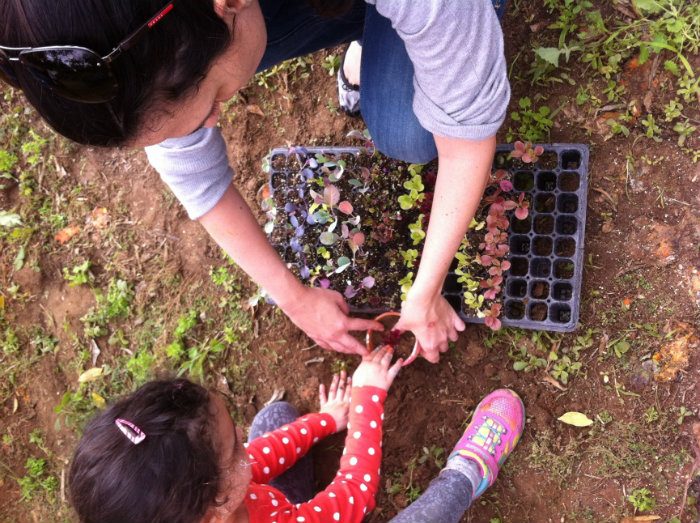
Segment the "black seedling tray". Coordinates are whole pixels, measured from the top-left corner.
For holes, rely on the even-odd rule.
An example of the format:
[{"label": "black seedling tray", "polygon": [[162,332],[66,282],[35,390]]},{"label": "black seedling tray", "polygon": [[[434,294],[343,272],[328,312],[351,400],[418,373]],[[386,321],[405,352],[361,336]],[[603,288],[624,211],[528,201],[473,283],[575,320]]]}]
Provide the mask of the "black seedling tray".
[{"label": "black seedling tray", "polygon": [[[530,213],[524,221],[511,216],[509,239],[511,268],[505,272],[501,301],[503,305],[501,318],[502,325],[530,329],[567,332],[574,331],[578,323],[584,258],[584,239],[587,198],[589,151],[587,146],[580,144],[543,144],[544,152],[536,164],[526,164],[510,157],[513,145],[498,145],[492,170],[504,169],[510,173],[515,192],[523,192],[530,195]],[[447,276],[442,294],[466,322],[485,323],[482,319],[465,314],[462,296],[462,286],[453,270],[453,266]],[[275,158],[290,156],[289,148],[270,151],[270,192],[286,186],[287,168],[275,169]],[[362,147],[305,147],[308,154],[358,154]],[[355,312],[377,314],[386,311],[382,309],[350,307]],[[279,252],[284,252],[286,245],[274,245]]]}]

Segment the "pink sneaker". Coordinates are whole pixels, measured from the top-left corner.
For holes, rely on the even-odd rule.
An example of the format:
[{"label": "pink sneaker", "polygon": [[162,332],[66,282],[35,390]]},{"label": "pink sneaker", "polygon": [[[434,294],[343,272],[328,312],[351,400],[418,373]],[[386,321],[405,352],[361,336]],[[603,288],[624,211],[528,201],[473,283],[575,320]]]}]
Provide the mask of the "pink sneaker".
[{"label": "pink sneaker", "polygon": [[482,494],[495,480],[499,470],[519,440],[524,426],[524,407],[521,399],[516,393],[508,389],[498,389],[487,396],[479,403],[474,412],[472,419],[462,437],[453,450],[448,460],[456,456],[460,456],[475,461],[481,470],[482,481],[475,489],[473,500]]}]

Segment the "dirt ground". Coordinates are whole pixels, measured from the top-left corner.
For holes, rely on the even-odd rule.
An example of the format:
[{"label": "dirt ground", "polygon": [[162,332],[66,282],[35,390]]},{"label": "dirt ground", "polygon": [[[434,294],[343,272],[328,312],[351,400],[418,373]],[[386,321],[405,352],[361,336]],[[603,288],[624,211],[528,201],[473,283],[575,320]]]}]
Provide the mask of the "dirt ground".
[{"label": "dirt ground", "polygon": [[[584,269],[580,325],[575,333],[550,337],[530,332],[494,334],[483,326],[468,325],[455,346],[434,366],[420,359],[401,371],[387,401],[382,469],[384,478],[370,522],[387,521],[429,484],[480,398],[497,387],[510,387],[522,396],[528,416],[524,436],[494,485],[465,515],[463,521],[536,522],[617,521],[636,512],[627,497],[636,489],[647,488],[658,503],[653,511],[663,521],[694,521],[698,518],[697,441],[692,432],[700,403],[697,311],[700,288],[698,268],[700,166],[676,147],[676,136],[667,132],[658,143],[643,137],[638,129],[628,137],[609,137],[596,125],[597,117],[573,103],[577,86],[561,83],[545,88],[549,107],[564,105],[550,134],[550,143],[585,143],[591,147]],[[84,187],[84,205],[76,210],[76,219],[103,205],[115,215],[112,228],[132,236],[128,246],[97,230],[85,234],[90,246],[81,251],[92,258],[96,277],[117,265],[135,274],[136,300],[144,309],[170,298],[162,288],[179,281],[177,300],[192,290],[217,297],[226,293],[211,284],[210,268],[226,265],[217,247],[173,200],[141,151],[105,151],[75,146],[59,155],[63,187]],[[85,286],[69,286],[61,272],[71,254],[69,246],[52,244],[37,250],[39,272],[28,266],[13,273],[11,256],[2,257],[2,285],[16,284],[28,297],[13,321],[27,328],[38,324],[58,339],[58,348],[51,357],[41,359],[0,405],[1,430],[20,441],[37,428],[45,432],[45,445],[54,451],[60,498],[65,498],[63,474],[77,435],[72,428],[56,428],[55,406],[79,373],[74,363],[81,349],[69,333],[82,328],[80,320],[94,304],[93,292]],[[266,182],[260,161],[270,148],[288,145],[336,145],[352,143],[345,135],[364,124],[335,110],[335,81],[319,63],[330,51],[316,58],[309,77],[279,84],[275,90],[252,84],[229,106],[221,121],[237,186],[255,209],[258,189]],[[357,360],[322,351],[271,305],[262,305],[249,311],[255,330],[244,338],[248,352],[222,361],[210,378],[215,380],[247,358],[256,364],[244,368],[242,387],[230,386],[229,403],[246,424],[277,388],[286,391],[286,399],[305,412],[316,408],[316,389],[344,361],[353,369]],[[20,490],[13,478],[23,476],[29,445],[3,445],[0,515],[1,521],[45,521],[53,517],[39,502],[20,501]],[[537,354],[540,341],[566,354],[580,354],[581,369],[564,384],[552,378],[549,368],[515,372],[512,362],[522,348]],[[654,380],[649,363],[673,343],[685,338],[688,361],[670,381]],[[333,475],[342,446],[340,434],[320,443],[314,453],[320,486]],[[528,44],[532,29],[507,16],[505,26],[508,63]],[[665,92],[648,89],[649,71],[639,67],[627,75],[630,96],[653,96],[652,108],[660,104]],[[591,427],[577,429],[556,420],[566,411],[583,412],[595,421]],[[544,90],[514,79],[511,107],[514,111],[519,98]],[[16,186],[0,192],[0,209],[12,209],[21,197]],[[119,351],[104,338],[97,339],[106,359]],[[615,340],[626,340],[631,347],[624,354],[614,354]],[[242,295],[253,295],[256,285],[241,279]],[[210,328],[222,332],[224,319],[214,316]],[[681,405],[696,412],[677,422]],[[152,343],[160,347],[172,339],[165,332]],[[510,77],[518,78],[525,66],[517,61]],[[572,70],[568,74],[581,81],[586,71]],[[692,135],[689,146],[700,148],[700,139]],[[661,415],[649,423],[650,406]],[[508,120],[498,140],[504,143]],[[137,327],[138,315],[126,325]],[[59,517],[72,519],[67,509]]]}]

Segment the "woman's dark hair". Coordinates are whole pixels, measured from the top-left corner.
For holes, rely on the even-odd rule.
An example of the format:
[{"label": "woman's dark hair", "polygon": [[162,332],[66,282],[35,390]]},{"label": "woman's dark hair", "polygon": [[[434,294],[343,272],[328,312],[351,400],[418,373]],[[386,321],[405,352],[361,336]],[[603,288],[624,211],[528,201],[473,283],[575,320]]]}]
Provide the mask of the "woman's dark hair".
[{"label": "woman's dark hair", "polygon": [[[151,381],[125,399],[118,402],[92,420],[86,428],[75,452],[69,474],[70,499],[82,522],[118,523],[143,522],[191,523],[201,520],[209,506],[215,505],[220,483],[218,456],[212,443],[210,426],[212,405],[208,391],[202,387],[185,380]],[[147,435],[139,444],[134,444],[120,431],[114,421],[120,417],[136,425]]]},{"label": "woman's dark hair", "polygon": [[[106,146],[123,145],[133,138],[145,125],[146,118],[156,110],[162,110],[162,104],[179,100],[192,93],[213,63],[228,47],[231,41],[229,28],[214,11],[212,0],[176,0],[172,11],[157,24],[133,47],[111,64],[114,73],[119,82],[119,94],[110,102],[95,104],[73,102],[54,94],[22,67],[15,67],[14,71],[22,89],[32,105],[57,132],[79,143]],[[48,45],[75,45],[89,48],[104,56],[132,31],[144,23],[166,4],[165,0],[1,0],[0,5],[0,44],[11,47],[34,47]]]}]

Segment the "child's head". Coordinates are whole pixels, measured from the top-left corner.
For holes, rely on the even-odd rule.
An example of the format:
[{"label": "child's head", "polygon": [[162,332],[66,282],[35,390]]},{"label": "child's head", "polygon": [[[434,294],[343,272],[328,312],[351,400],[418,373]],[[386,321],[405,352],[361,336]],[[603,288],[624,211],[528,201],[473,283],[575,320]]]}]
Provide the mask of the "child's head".
[{"label": "child's head", "polygon": [[[112,406],[91,421],[77,447],[69,474],[71,501],[83,522],[191,522],[201,520],[207,511],[220,505],[241,504],[241,487],[251,480],[240,431],[236,430],[223,402],[205,389],[186,380],[151,381],[125,399]],[[129,423],[146,436],[142,441],[127,437],[123,431],[130,432]]]}]

